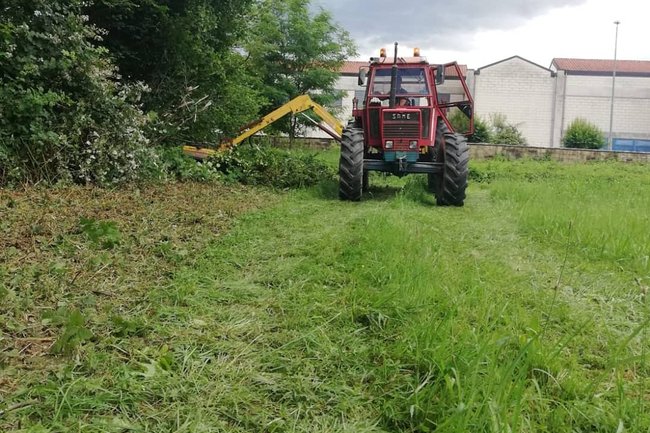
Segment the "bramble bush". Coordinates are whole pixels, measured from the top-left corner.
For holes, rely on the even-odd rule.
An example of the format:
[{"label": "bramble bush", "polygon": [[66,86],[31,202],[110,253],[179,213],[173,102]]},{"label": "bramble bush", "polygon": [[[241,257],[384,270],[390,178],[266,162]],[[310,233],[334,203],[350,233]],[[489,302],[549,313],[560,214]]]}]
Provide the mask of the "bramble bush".
[{"label": "bramble bush", "polygon": [[143,129],[147,119],[137,105],[146,88],[140,84],[123,85],[105,50],[94,45],[101,37],[101,31],[87,24],[87,18],[81,14],[82,1],[20,0],[5,0],[0,20],[0,184],[41,181],[110,184],[138,179],[157,169],[156,155],[150,151]]},{"label": "bramble bush", "polygon": [[314,154],[302,154],[272,147],[267,144],[260,144],[252,143],[239,146],[214,156],[210,160],[214,167],[224,175],[224,179],[252,185],[265,185],[277,188],[299,188],[314,185],[322,181],[333,178],[334,174],[333,170],[322,161],[318,160]]},{"label": "bramble bush", "polygon": [[601,149],[605,145],[606,141],[604,135],[597,126],[582,118],[576,118],[568,127],[563,140],[563,146],[567,148]]},{"label": "bramble bush", "polygon": [[160,170],[166,180],[205,182],[214,181],[221,178],[221,174],[212,160],[208,160],[202,163],[198,163],[193,159],[183,154],[182,148],[177,146],[172,147],[159,147],[157,150],[160,156]]}]

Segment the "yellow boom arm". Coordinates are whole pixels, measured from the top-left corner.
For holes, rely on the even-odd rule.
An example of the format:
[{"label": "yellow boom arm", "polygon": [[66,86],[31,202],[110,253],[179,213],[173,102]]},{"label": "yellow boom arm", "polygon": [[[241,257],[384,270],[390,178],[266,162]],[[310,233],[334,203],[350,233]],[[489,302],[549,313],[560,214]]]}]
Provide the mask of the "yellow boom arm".
[{"label": "yellow boom arm", "polygon": [[[323,107],[311,99],[310,96],[305,94],[295,98],[268,114],[254,122],[243,127],[238,136],[232,139],[223,141],[219,146],[218,151],[222,151],[235,146],[263,129],[272,123],[290,113],[297,114],[311,109],[322,119],[324,124],[315,124],[329,135],[338,141],[342,139],[343,125]],[[203,148],[199,148],[192,146],[183,146],[183,152],[200,160],[216,153],[215,149]]]}]

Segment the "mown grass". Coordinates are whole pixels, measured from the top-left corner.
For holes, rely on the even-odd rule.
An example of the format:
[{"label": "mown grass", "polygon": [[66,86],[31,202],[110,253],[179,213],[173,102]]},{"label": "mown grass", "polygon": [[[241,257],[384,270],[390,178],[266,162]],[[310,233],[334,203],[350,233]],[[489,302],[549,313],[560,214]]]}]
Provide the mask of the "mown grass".
[{"label": "mown grass", "polygon": [[[13,407],[0,416],[0,428],[28,431],[355,432],[559,432],[650,431],[647,349],[648,234],[644,229],[649,209],[647,167],[619,164],[560,165],[552,162],[491,161],[472,164],[472,183],[465,208],[438,208],[424,189],[424,180],[414,177],[398,180],[375,175],[368,199],[360,203],[339,203],[334,182],[272,198],[268,207],[241,215],[226,234],[214,238],[203,232],[200,245],[185,255],[193,258],[165,265],[165,279],[142,284],[133,297],[116,282],[111,292],[123,292],[123,303],[96,302],[92,284],[64,289],[39,299],[35,284],[27,298],[15,290],[9,302],[23,301],[18,311],[31,311],[31,321],[55,339],[74,327],[73,312],[78,310],[93,337],[72,339],[69,352],[23,354],[19,363],[5,351],[0,409]],[[112,230],[95,225],[100,247],[84,234],[78,244],[99,251]],[[119,255],[126,235],[122,228],[120,242],[108,252]],[[140,263],[145,264],[156,255],[143,250]],[[212,209],[203,207],[196,213],[211,219]],[[250,200],[250,195],[235,193],[234,200]],[[55,280],[53,271],[43,268],[41,274]],[[119,273],[126,260],[110,268]],[[10,275],[30,276],[20,268]],[[4,329],[5,343],[15,336]],[[129,223],[136,227],[144,220],[138,217]],[[156,232],[163,236],[167,228],[161,225]]]}]

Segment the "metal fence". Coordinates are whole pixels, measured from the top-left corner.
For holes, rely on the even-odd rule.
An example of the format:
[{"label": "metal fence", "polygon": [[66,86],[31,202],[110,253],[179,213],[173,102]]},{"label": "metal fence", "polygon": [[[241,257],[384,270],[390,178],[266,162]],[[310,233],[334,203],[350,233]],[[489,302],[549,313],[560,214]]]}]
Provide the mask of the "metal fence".
[{"label": "metal fence", "polygon": [[650,140],[626,139],[619,139],[613,139],[612,150],[616,151],[637,152],[650,152]]}]

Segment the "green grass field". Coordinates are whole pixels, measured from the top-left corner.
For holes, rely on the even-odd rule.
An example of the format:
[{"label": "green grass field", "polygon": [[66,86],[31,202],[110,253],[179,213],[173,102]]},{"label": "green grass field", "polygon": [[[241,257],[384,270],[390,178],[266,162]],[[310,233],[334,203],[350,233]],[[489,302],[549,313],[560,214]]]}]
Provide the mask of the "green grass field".
[{"label": "green grass field", "polygon": [[[59,432],[650,432],[649,305],[646,297],[650,280],[650,176],[648,166],[607,163],[579,165],[501,160],[471,163],[471,184],[464,208],[437,208],[420,175],[401,179],[373,176],[370,194],[360,203],[339,202],[335,180],[307,190],[280,193],[241,187],[183,185],[114,192],[80,189],[0,191],[0,300],[0,431]],[[336,163],[332,151],[322,157]]]}]

